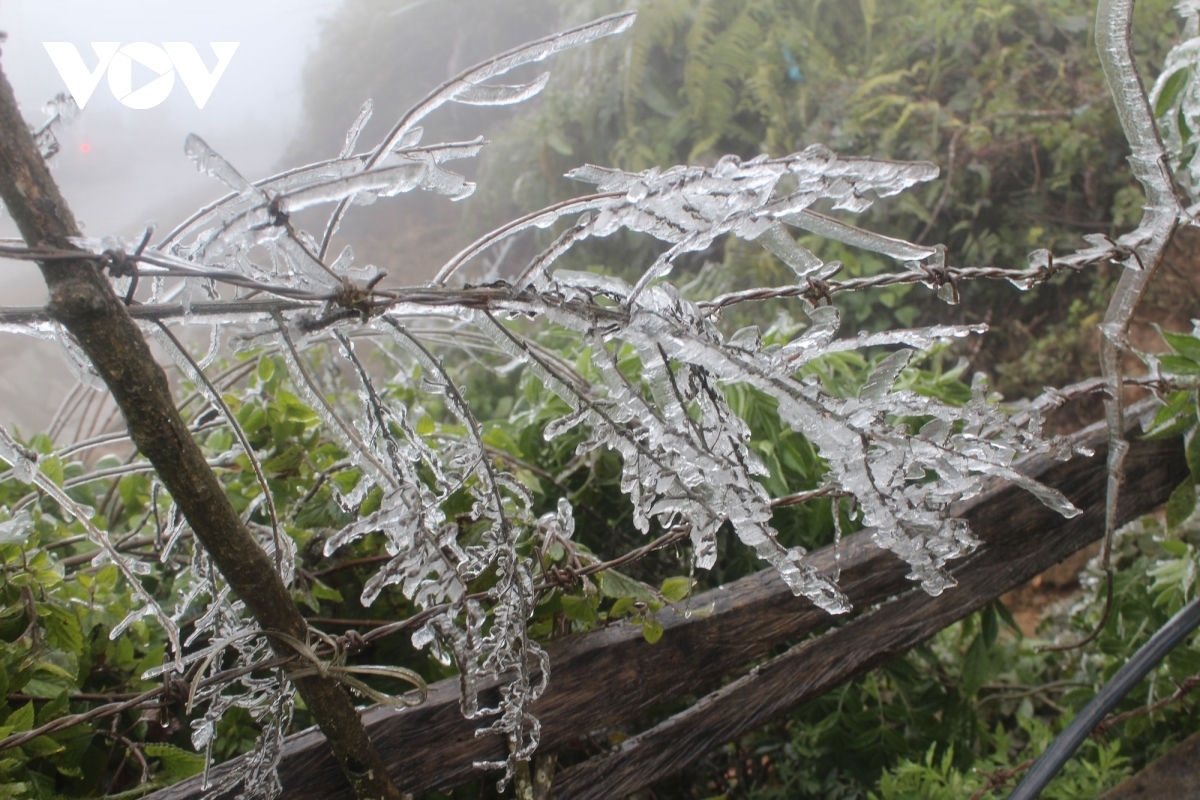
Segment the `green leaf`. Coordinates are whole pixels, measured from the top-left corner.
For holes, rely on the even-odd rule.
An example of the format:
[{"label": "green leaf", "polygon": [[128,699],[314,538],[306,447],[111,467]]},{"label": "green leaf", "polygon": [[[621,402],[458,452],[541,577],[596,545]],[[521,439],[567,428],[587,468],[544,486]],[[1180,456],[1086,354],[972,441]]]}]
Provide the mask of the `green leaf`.
[{"label": "green leaf", "polygon": [[670,603],[675,603],[684,599],[689,595],[694,584],[694,580],[685,576],[674,576],[664,580],[660,588],[660,592],[665,600]]},{"label": "green leaf", "polygon": [[585,627],[592,627],[599,621],[596,609],[589,598],[577,595],[565,595],[560,599],[563,612],[569,620]]},{"label": "green leaf", "polygon": [[263,357],[259,362],[257,368],[257,374],[259,381],[263,384],[267,384],[275,373],[275,363],[273,359],[268,357]]},{"label": "green leaf", "polygon": [[664,628],[656,619],[647,618],[642,627],[642,635],[646,642],[653,644],[660,640],[664,632]]},{"label": "green leaf", "polygon": [[57,485],[61,486],[63,482],[64,476],[63,465],[61,459],[53,457],[39,459],[38,464],[39,471]]},{"label": "green leaf", "polygon": [[1160,543],[1164,550],[1170,555],[1178,559],[1188,553],[1189,545],[1185,542],[1174,539],[1167,539]]},{"label": "green leaf", "polygon": [[1023,635],[1020,627],[1017,623],[1009,607],[1001,600],[997,600],[993,604],[999,619],[1009,631],[1019,637]]},{"label": "green leaf", "polygon": [[65,749],[63,745],[48,736],[39,736],[21,745],[21,749],[32,757],[42,758],[52,756],[62,752]]},{"label": "green leaf", "polygon": [[83,648],[83,636],[78,615],[60,605],[46,604],[39,608],[39,616],[46,632],[48,641],[57,649],[64,651],[73,655],[80,654]]},{"label": "green leaf", "polygon": [[1155,117],[1161,117],[1169,110],[1175,106],[1181,92],[1188,82],[1191,74],[1191,68],[1186,66],[1171,74],[1165,81],[1161,92],[1155,104]]},{"label": "green leaf", "polygon": [[350,469],[340,470],[333,474],[331,479],[337,490],[343,494],[348,494],[354,489],[363,474],[357,469]]},{"label": "green leaf", "polygon": [[278,475],[282,473],[293,473],[299,470],[305,458],[306,450],[303,446],[296,444],[269,458],[262,461],[261,466],[265,473],[269,475]]},{"label": "green leaf", "polygon": [[46,701],[39,704],[36,719],[36,725],[43,725],[53,720],[66,715],[70,713],[69,702],[70,691],[78,690],[78,686],[72,686],[70,690],[63,691]]},{"label": "green leaf", "polygon": [[1192,427],[1196,420],[1195,404],[1191,393],[1184,391],[1176,391],[1168,395],[1164,406],[1157,411],[1146,435],[1152,439],[1167,438],[1178,435]]},{"label": "green leaf", "polygon": [[233,437],[232,433],[227,428],[219,428],[210,433],[205,443],[205,447],[209,450],[215,452],[222,453],[230,449],[232,445]]},{"label": "green leaf", "polygon": [[[376,486],[372,486],[371,491],[367,492],[367,496],[363,498],[362,504],[358,508],[358,517],[365,517],[375,513],[383,504],[383,490]],[[337,509],[338,505],[332,501],[328,504],[331,510]]]},{"label": "green leaf", "polygon": [[616,599],[628,597],[645,602],[655,599],[654,593],[648,586],[612,569],[601,571],[595,575],[596,582],[603,596]]},{"label": "green leaf", "polygon": [[990,604],[981,610],[981,614],[980,635],[989,649],[993,647],[997,640],[999,632],[999,618],[996,612],[995,604]]},{"label": "green leaf", "polygon": [[285,420],[307,424],[319,422],[316,412],[306,404],[297,396],[289,392],[281,390],[276,394],[276,402]]},{"label": "green leaf", "polygon": [[56,697],[62,693],[77,688],[77,681],[76,670],[72,669],[68,670],[50,661],[40,661],[35,666],[35,671],[22,688],[26,694],[40,699]]},{"label": "green leaf", "polygon": [[123,505],[129,509],[140,509],[148,494],[149,481],[142,475],[126,475],[121,478],[117,484],[117,491]]},{"label": "green leaf", "polygon": [[1163,372],[1170,375],[1190,376],[1200,374],[1200,364],[1190,358],[1180,355],[1165,354],[1158,357],[1159,365]]},{"label": "green leaf", "polygon": [[20,732],[28,730],[33,727],[35,719],[35,709],[32,701],[28,701],[25,705],[19,707],[10,713],[4,721],[4,725],[9,731],[16,732]]},{"label": "green leaf", "polygon": [[344,599],[340,591],[319,580],[313,580],[310,587],[310,591],[313,597],[320,600],[325,600],[337,603],[343,603]]},{"label": "green leaf", "polygon": [[618,619],[627,615],[635,608],[635,602],[633,598],[625,597],[616,600],[609,610],[607,615],[609,619]]},{"label": "green leaf", "polygon": [[1173,529],[1188,519],[1196,507],[1196,485],[1190,480],[1179,485],[1171,494],[1166,504],[1165,509],[1168,528]]},{"label": "green leaf", "polygon": [[519,443],[508,429],[497,425],[492,427],[485,432],[482,437],[483,443],[489,447],[505,452],[517,455],[522,453]]},{"label": "green leaf", "polygon": [[146,755],[160,761],[162,775],[170,782],[179,781],[197,774],[203,770],[205,763],[205,756],[164,743],[147,743],[143,748]]},{"label": "green leaf", "polygon": [[1165,330],[1160,330],[1161,335],[1168,345],[1178,354],[1200,365],[1200,338],[1187,334],[1178,333]]}]

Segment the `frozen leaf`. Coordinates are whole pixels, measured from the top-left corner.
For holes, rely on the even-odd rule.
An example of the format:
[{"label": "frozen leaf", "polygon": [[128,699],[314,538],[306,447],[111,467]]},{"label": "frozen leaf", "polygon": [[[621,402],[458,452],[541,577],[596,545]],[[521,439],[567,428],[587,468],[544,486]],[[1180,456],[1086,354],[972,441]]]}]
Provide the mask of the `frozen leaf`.
[{"label": "frozen leaf", "polygon": [[[38,466],[39,456],[37,452],[18,443],[4,427],[0,425],[0,459],[7,463],[12,472],[12,477],[21,483],[32,484],[38,472]],[[16,518],[10,522],[17,522]]]},{"label": "frozen leaf", "polygon": [[0,545],[9,544],[20,544],[27,540],[33,523],[32,519],[28,512],[22,510],[9,519],[0,522]]},{"label": "frozen leaf", "polygon": [[[674,260],[684,253],[705,250],[720,236],[731,235],[758,241],[782,257],[801,278],[818,273],[823,265],[815,256],[795,244],[780,223],[797,226],[850,245],[878,252],[900,261],[919,261],[936,257],[938,250],[873,233],[808,209],[820,201],[832,202],[833,207],[862,212],[877,198],[889,196],[937,175],[936,166],[920,162],[904,163],[839,157],[826,148],[816,146],[776,160],[761,156],[746,161],[727,155],[711,168],[677,166],[634,173],[589,164],[571,171],[567,176],[594,185],[600,194],[557,206],[519,220],[498,232],[503,238],[577,214],[575,224],[533,262],[516,281],[518,287],[542,287],[555,261],[569,249],[588,238],[608,236],[620,228],[649,235],[671,245],[647,270],[635,288],[635,294],[671,272]],[[444,282],[465,262],[499,240],[491,235],[457,256],[439,274],[436,281]]]},{"label": "frozen leaf", "polygon": [[1168,53],[1162,70],[1151,91],[1150,97],[1163,141],[1170,155],[1174,173],[1193,202],[1200,198],[1200,151],[1196,137],[1200,127],[1200,38],[1191,38],[1177,45]]},{"label": "frozen leaf", "polygon": [[506,85],[485,85],[481,84],[468,87],[459,92],[454,98],[455,102],[464,104],[485,106],[494,105],[507,105],[522,102],[535,96],[546,86],[550,76],[549,72],[543,72],[533,81],[524,84]]}]

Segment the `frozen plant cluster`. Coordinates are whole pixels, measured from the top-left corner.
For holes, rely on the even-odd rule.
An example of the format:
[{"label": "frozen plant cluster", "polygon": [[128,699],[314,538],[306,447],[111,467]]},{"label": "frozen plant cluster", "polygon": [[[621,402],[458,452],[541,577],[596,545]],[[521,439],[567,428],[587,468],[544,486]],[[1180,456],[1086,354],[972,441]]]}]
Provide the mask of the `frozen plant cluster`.
[{"label": "frozen plant cluster", "polygon": [[[530,537],[571,537],[575,515],[565,498],[550,515],[536,516],[531,490],[489,448],[455,368],[485,346],[503,370],[526,370],[569,409],[545,428],[548,439],[583,430],[580,452],[608,449],[620,454],[621,482],[639,530],[684,532],[696,567],[712,567],[724,525],[779,573],[796,594],[835,614],[850,610],[834,576],[817,573],[801,548],[783,546],[771,524],[772,504],[746,422],[732,410],[726,389],[745,385],[773,399],[784,422],[816,446],[827,468],[820,490],[837,495],[878,544],[907,562],[912,580],[933,595],[953,585],[945,567],[976,544],[965,524],[950,509],[997,478],[1014,482],[1065,516],[1079,513],[1064,496],[1021,475],[1012,465],[1027,453],[1070,454],[1041,435],[1037,413],[1011,415],[976,382],[971,399],[960,408],[906,389],[900,378],[915,355],[942,341],[983,333],[983,326],[936,326],[839,337],[840,316],[829,299],[838,269],[796,241],[801,232],[881,255],[893,263],[897,280],[920,283],[953,300],[955,278],[944,248],[903,241],[853,224],[847,218],[938,174],[934,165],[843,157],[817,144],[785,157],[722,158],[710,166],[677,166],[634,173],[586,165],[570,173],[593,193],[525,215],[467,245],[427,285],[380,289],[378,269],[356,265],[351,247],[329,252],[342,218],[355,206],[418,190],[461,201],[475,188],[453,165],[478,153],[484,141],[424,143],[421,122],[444,104],[505,105],[535,96],[547,83],[546,73],[518,83],[496,82],[514,70],[630,27],[634,15],[620,13],[502,54],[456,76],[403,115],[377,145],[360,150],[358,138],[373,109],[367,103],[337,157],[252,182],[196,135],[185,146],[201,171],[224,184],[229,192],[151,245],[85,240],[79,244],[108,259],[118,293],[141,299],[141,319],[235,435],[228,458],[249,457],[265,489],[258,457],[207,371],[230,332],[283,355],[296,390],[350,456],[344,471],[361,475],[351,486],[334,483],[342,507],[354,511],[373,493],[379,507],[326,537],[325,553],[381,533],[386,558],[361,589],[365,606],[393,586],[428,616],[411,640],[453,662],[461,676],[464,713],[509,742],[508,772],[537,748],[539,723],[530,710],[550,679],[546,654],[526,629],[539,595],[539,565],[517,551]],[[265,659],[265,641],[203,553],[193,547],[181,581],[191,582],[175,610],[147,606],[177,638],[184,612],[206,609],[164,670],[199,663],[211,673]],[[272,770],[291,712],[292,694],[285,681],[245,676],[238,687],[208,688],[195,698],[209,709],[194,724],[195,745],[210,747],[216,719],[232,704],[245,705],[266,728],[245,792],[274,794]],[[791,268],[792,283],[712,297],[671,281],[677,262],[728,235],[760,244]],[[565,253],[619,230],[661,241],[661,254],[632,281],[560,266]],[[834,394],[807,369],[832,353],[883,352],[856,397]],[[736,309],[767,298],[792,298],[795,324],[783,342],[753,326],[729,331],[723,321]],[[513,238],[548,231],[553,241],[523,268],[474,285],[466,277]],[[296,556],[267,491],[244,512],[264,511],[273,523],[256,531],[287,582]],[[543,330],[569,331],[586,351],[599,379],[584,378],[572,363],[538,341]],[[188,539],[186,521],[168,513],[159,535],[163,562]],[[467,542],[445,502],[465,490],[475,535]],[[420,427],[429,403],[445,410],[454,421],[433,435]],[[36,467],[7,437],[0,455],[23,475]],[[211,344],[198,356],[175,331],[207,330]],[[481,703],[478,685],[489,678],[503,681],[498,704]],[[382,377],[363,355],[365,348],[391,366]],[[411,385],[406,401],[386,386]],[[300,224],[324,208],[321,226]],[[107,547],[112,560],[131,561]]]}]

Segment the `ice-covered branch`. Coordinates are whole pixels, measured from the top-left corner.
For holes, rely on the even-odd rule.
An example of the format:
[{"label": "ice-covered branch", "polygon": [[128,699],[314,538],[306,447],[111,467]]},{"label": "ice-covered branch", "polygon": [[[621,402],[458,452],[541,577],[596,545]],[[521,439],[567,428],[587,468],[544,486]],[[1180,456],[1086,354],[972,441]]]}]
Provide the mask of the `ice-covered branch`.
[{"label": "ice-covered branch", "polygon": [[1126,137],[1131,147],[1130,163],[1135,176],[1145,191],[1147,203],[1138,229],[1120,238],[1120,242],[1131,249],[1101,325],[1101,371],[1109,385],[1109,395],[1105,402],[1110,441],[1109,454],[1109,483],[1106,513],[1106,528],[1110,534],[1114,530],[1125,454],[1128,448],[1123,435],[1123,382],[1120,362],[1133,312],[1160,263],[1164,250],[1183,214],[1183,209],[1170,174],[1167,158],[1133,55],[1131,35],[1133,0],[1100,0],[1097,11],[1096,38],[1102,66]]},{"label": "ice-covered branch", "polygon": [[[544,74],[533,81],[519,86],[498,86],[485,83],[524,65],[540,62],[557,53],[609,36],[625,32],[637,18],[635,12],[624,12],[607,16],[507,51],[465,70],[436,89],[402,115],[385,137],[366,157],[364,169],[372,169],[391,154],[419,141],[421,136],[420,121],[446,103],[458,102],[470,105],[506,105],[521,102],[537,94],[547,84]],[[323,258],[345,212],[346,202],[342,201],[331,215],[321,241],[319,255]],[[354,139],[361,128],[362,115],[351,129]]]}]

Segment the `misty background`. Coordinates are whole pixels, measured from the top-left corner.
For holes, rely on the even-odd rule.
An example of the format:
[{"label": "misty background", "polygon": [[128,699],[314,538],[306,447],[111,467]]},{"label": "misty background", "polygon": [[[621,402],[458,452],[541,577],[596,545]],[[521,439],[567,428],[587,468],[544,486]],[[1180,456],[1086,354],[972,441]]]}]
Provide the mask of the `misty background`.
[{"label": "misty background", "polygon": [[[149,224],[156,224],[155,240],[197,208],[227,192],[226,187],[198,172],[182,150],[186,134],[196,132],[252,181],[302,162],[335,156],[362,102],[371,96],[376,102],[375,116],[361,136],[359,149],[375,144],[404,108],[457,71],[499,51],[556,30],[568,15],[547,12],[565,6],[551,1],[520,4],[521,9],[491,0],[346,0],[293,0],[289,2],[108,0],[103,3],[6,0],[0,6],[0,29],[6,34],[0,64],[13,87],[27,123],[36,128],[48,118],[45,103],[67,87],[41,43],[56,40],[73,43],[90,70],[97,63],[90,42],[186,42],[194,45],[209,70],[216,60],[209,42],[239,42],[239,46],[203,110],[198,109],[177,74],[170,97],[154,108],[139,111],[120,104],[103,78],[81,114],[57,133],[62,149],[51,161],[53,174],[86,236],[121,238],[133,246]],[[74,379],[56,344],[6,332],[0,335],[0,424],[15,425],[26,435],[46,426]],[[0,307],[37,306],[45,302],[45,290],[35,265],[0,259]],[[505,113],[442,109],[435,117],[449,118],[447,129],[429,131],[425,141],[487,133]],[[443,200],[420,196],[380,204],[343,233],[361,236],[371,225],[396,225],[407,210]],[[447,210],[442,222],[420,221],[427,241],[434,225],[440,244],[425,255],[436,260],[470,241],[455,233],[456,212]],[[392,282],[422,279],[429,265],[386,263]],[[363,26],[395,32],[396,47],[380,46],[380,36],[359,47],[356,31]],[[305,113],[305,92],[314,85],[332,110],[325,114]],[[134,62],[134,90],[158,76]],[[0,236],[19,236],[9,216],[2,213]],[[380,260],[367,241],[360,262]]]}]

